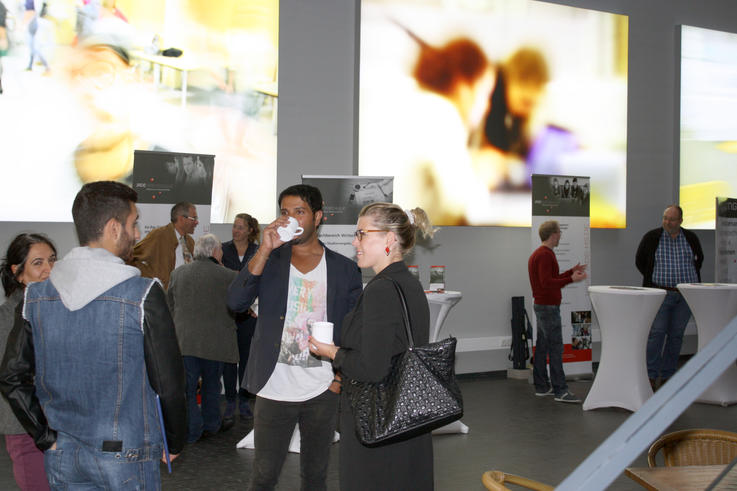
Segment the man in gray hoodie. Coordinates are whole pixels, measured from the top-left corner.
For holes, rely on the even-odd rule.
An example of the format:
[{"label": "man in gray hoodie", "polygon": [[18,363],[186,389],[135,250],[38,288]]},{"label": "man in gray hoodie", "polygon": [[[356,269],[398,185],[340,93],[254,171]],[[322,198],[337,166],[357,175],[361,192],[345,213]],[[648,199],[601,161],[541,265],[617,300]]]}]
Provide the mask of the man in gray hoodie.
[{"label": "man in gray hoodie", "polygon": [[75,248],[57,264],[48,280],[28,285],[23,303],[17,313],[0,371],[0,388],[20,421],[44,454],[47,477],[52,488],[63,488],[72,483],[100,489],[160,489],[159,460],[169,454],[174,459],[182,449],[186,438],[186,411],[184,370],[173,324],[159,280],[142,278],[138,269],[123,263],[140,235],[137,226],[136,191],[118,182],[105,181],[85,184],[75,198],[72,213],[81,247]]}]

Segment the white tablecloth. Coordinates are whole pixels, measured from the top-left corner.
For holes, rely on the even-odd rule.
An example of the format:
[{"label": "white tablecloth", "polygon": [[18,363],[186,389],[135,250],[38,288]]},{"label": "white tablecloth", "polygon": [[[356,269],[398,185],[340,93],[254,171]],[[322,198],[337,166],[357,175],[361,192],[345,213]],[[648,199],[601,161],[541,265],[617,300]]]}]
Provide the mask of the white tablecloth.
[{"label": "white tablecloth", "polygon": [[[710,342],[737,314],[737,284],[678,284],[678,288],[688,303],[696,323],[698,335],[698,349],[700,350]],[[737,403],[737,368],[733,363],[715,382],[704,391],[697,401],[725,406]]]},{"label": "white tablecloth", "polygon": [[[457,291],[446,291],[442,293],[434,292],[426,292],[426,296],[429,304],[431,320],[430,321],[430,333],[429,338],[431,343],[439,339],[439,334],[443,326],[446,317],[451,308],[461,300],[462,296],[461,292]],[[451,331],[449,334],[453,334]]]},{"label": "white tablecloth", "polygon": [[[446,291],[442,293],[436,292],[426,292],[430,310],[430,332],[429,336],[430,342],[437,341],[445,320],[451,308],[461,300],[462,296],[461,292],[457,291]],[[433,431],[433,434],[468,433],[469,427],[459,420],[444,426]],[[448,331],[448,335],[456,334],[452,328]]]},{"label": "white tablecloth", "polygon": [[599,321],[602,341],[602,353],[598,369],[591,389],[583,405],[584,410],[606,407],[619,407],[635,411],[653,394],[648,378],[646,364],[646,350],[648,334],[653,320],[666,294],[665,290],[652,288],[607,286],[590,286],[589,291],[592,305]]}]

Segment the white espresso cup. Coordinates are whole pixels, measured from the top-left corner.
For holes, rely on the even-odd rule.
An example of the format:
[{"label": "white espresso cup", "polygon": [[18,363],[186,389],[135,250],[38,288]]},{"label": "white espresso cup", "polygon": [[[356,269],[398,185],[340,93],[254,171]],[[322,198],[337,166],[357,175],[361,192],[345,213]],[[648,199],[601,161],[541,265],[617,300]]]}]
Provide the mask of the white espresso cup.
[{"label": "white espresso cup", "polygon": [[312,337],[318,341],[329,344],[333,344],[333,322],[317,321],[312,323],[311,333]]},{"label": "white espresso cup", "polygon": [[277,232],[280,238],[283,242],[287,242],[293,239],[293,238],[302,234],[304,230],[303,228],[298,226],[298,221],[293,217],[289,217],[289,221],[288,225],[277,228]]}]

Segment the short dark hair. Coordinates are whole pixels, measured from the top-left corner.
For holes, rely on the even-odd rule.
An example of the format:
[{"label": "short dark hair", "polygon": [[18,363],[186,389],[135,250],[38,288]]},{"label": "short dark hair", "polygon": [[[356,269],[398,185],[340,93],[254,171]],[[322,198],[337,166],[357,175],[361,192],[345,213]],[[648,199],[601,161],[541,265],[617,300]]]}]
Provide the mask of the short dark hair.
[{"label": "short dark hair", "polygon": [[[44,235],[33,233],[21,233],[14,238],[9,245],[4,259],[0,268],[0,276],[6,297],[8,297],[14,292],[19,289],[23,289],[24,285],[17,278],[23,274],[26,262],[32,245],[40,243],[47,244],[56,255],[57,251],[51,240]],[[12,270],[13,264],[18,266],[14,274]]]},{"label": "short dark hair", "polygon": [[129,203],[136,203],[138,197],[136,191],[124,184],[113,181],[98,181],[85,184],[77,194],[72,207],[72,214],[79,242],[83,246],[101,238],[106,223],[112,218],[124,225],[131,211]]},{"label": "short dark hair", "polygon": [[307,203],[310,207],[312,212],[314,213],[322,210],[323,202],[322,196],[320,190],[314,186],[303,184],[297,184],[299,185],[294,185],[287,188],[282,191],[279,196],[278,203],[281,208],[282,199],[286,196],[297,196]]},{"label": "short dark hair", "polygon": [[171,208],[170,215],[170,219],[172,223],[176,222],[179,216],[188,216],[190,208],[194,206],[191,202],[178,202]]}]

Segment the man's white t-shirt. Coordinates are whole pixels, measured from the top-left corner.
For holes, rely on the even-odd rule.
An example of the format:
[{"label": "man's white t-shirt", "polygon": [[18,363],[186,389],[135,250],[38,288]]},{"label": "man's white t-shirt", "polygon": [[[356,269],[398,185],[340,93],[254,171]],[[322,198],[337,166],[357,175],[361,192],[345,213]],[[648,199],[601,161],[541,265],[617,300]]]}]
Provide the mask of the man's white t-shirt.
[{"label": "man's white t-shirt", "polygon": [[278,401],[299,402],[311,399],[327,390],[333,379],[333,371],[330,363],[310,354],[308,343],[312,321],[327,321],[327,271],[324,251],[320,262],[313,271],[303,274],[291,264],[290,269],[287,306],[284,322],[279,356],[273,373],[263,388],[258,392],[258,396]]}]

